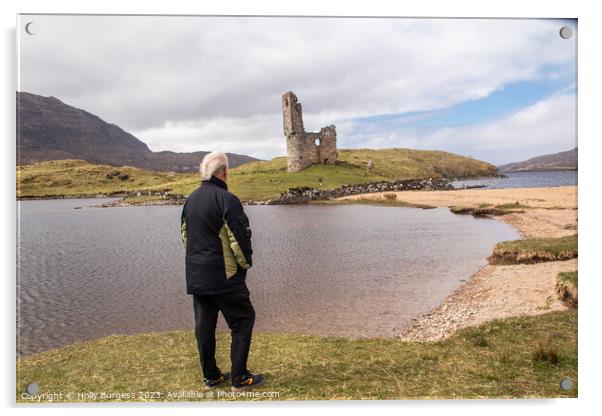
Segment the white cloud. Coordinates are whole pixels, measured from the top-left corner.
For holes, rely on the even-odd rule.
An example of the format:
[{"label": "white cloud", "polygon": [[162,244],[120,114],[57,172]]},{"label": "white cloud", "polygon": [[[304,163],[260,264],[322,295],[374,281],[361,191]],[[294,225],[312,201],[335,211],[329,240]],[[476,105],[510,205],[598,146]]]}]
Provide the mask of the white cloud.
[{"label": "white cloud", "polygon": [[280,154],[286,154],[286,144],[280,131],[275,131],[274,126],[282,123],[278,115],[257,115],[246,118],[216,118],[207,120],[167,122],[162,127],[154,127],[134,132],[134,135],[144,141],[154,151],[172,150],[177,147],[178,151],[189,152],[201,150],[230,152],[244,154],[252,154],[256,157],[268,159]]},{"label": "white cloud", "polygon": [[[284,141],[280,118],[281,94],[292,89],[303,103],[307,130],[317,130],[321,125],[376,114],[443,109],[465,101],[484,97],[507,84],[541,78],[543,66],[567,64],[575,60],[575,43],[563,41],[558,35],[557,22],[545,20],[243,18],[173,17],[39,16],[40,34],[21,38],[21,90],[58,97],[67,103],[89,111],[136,134],[152,148],[180,151],[204,149],[214,143],[220,143],[230,151],[267,157],[282,153]],[[340,126],[339,135],[344,142],[344,128]]]},{"label": "white cloud", "polygon": [[457,127],[444,127],[429,133],[420,132],[413,129],[401,129],[389,134],[376,132],[352,137],[355,148],[360,144],[378,147],[404,147],[424,149],[440,149],[470,156],[497,164],[523,160],[539,155],[567,150],[577,145],[576,140],[576,96],[559,94],[538,102],[520,110],[488,122]]}]

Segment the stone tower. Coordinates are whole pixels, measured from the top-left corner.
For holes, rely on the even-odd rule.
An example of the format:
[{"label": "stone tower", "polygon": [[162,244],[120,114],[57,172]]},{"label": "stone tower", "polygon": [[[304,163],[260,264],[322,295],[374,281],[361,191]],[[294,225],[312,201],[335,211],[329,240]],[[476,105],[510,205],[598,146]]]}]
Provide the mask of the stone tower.
[{"label": "stone tower", "polygon": [[336,147],[336,129],[334,125],[324,127],[318,132],[305,132],[303,125],[302,112],[302,107],[294,93],[287,91],[282,98],[284,133],[287,141],[288,168],[288,172],[296,172],[318,163],[335,165],[338,155]]}]

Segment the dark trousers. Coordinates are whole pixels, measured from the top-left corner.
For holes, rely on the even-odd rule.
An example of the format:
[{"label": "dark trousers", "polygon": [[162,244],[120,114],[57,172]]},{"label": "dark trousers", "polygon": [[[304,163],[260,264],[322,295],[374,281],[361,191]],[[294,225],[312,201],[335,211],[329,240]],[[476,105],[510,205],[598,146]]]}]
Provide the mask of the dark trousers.
[{"label": "dark trousers", "polygon": [[221,311],[231,331],[232,338],[231,345],[231,376],[234,383],[239,382],[248,371],[247,362],[252,336],[252,331],[255,319],[255,312],[250,300],[248,289],[245,287],[238,291],[222,295],[193,295],[193,302],[195,318],[195,333],[199,351],[201,367],[205,378],[211,378],[220,375],[221,371],[217,366],[215,358],[216,344],[215,333],[219,310]]}]

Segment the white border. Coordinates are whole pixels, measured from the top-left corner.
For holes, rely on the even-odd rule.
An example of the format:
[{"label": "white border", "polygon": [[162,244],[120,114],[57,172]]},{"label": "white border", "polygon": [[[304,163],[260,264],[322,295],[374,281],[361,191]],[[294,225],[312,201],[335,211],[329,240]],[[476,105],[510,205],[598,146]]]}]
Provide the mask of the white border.
[{"label": "white border", "polygon": [[90,13],[159,14],[307,15],[465,17],[534,17],[579,18],[579,194],[580,252],[579,267],[581,276],[579,326],[579,399],[553,400],[359,402],[315,402],[232,404],[224,406],[195,405],[169,406],[110,408],[111,412],[142,412],[146,415],[178,415],[208,411],[221,413],[231,411],[248,414],[268,414],[320,412],[330,413],[341,407],[341,411],[364,413],[373,409],[380,413],[418,412],[427,414],[456,413],[465,415],[486,413],[490,415],[524,412],[542,412],[560,415],[585,413],[596,406],[598,379],[601,367],[599,353],[602,349],[599,332],[601,278],[596,267],[594,251],[599,244],[600,220],[596,215],[600,210],[596,203],[600,194],[597,169],[600,164],[600,92],[600,77],[602,73],[598,41],[602,39],[601,20],[595,9],[596,2],[559,1],[555,0],[541,1],[508,0],[495,2],[467,0],[398,2],[374,0],[327,2],[323,0],[275,1],[258,0],[218,2],[147,0],[138,2],[119,0],[90,1],[64,0],[6,0],[0,3],[3,39],[2,117],[3,137],[1,194],[4,198],[1,229],[4,235],[2,241],[3,290],[2,349],[2,404],[9,414],[42,412],[46,415],[81,415],[83,409],[86,413],[102,415],[109,409],[98,406],[88,407],[79,406],[32,408],[14,408],[15,286],[15,141],[15,109],[14,92],[16,88],[15,31],[17,13]]}]

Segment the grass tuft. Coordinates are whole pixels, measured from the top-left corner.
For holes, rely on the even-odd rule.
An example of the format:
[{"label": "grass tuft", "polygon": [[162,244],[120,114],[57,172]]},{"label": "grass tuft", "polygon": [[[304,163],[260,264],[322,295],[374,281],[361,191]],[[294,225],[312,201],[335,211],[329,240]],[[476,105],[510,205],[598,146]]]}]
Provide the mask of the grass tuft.
[{"label": "grass tuft", "polygon": [[451,212],[457,214],[467,214],[484,217],[491,216],[500,216],[513,213],[523,213],[524,209],[528,209],[533,207],[519,203],[517,200],[515,203],[510,203],[494,205],[487,203],[482,203],[477,207],[466,207],[458,206],[450,207]]},{"label": "grass tuft", "polygon": [[511,203],[499,204],[494,207],[501,210],[507,210],[511,211],[525,209],[529,209],[533,207],[526,205],[522,204],[517,201],[513,203]]},{"label": "grass tuft", "polygon": [[479,217],[495,216],[499,216],[508,214],[512,212],[522,212],[520,211],[511,211],[488,206],[482,207],[465,207],[451,206],[450,211],[455,214],[466,214],[473,215]]},{"label": "grass tuft", "polygon": [[486,337],[481,334],[477,334],[479,335],[473,338],[473,344],[478,347],[487,347],[490,345],[489,342]]},{"label": "grass tuft", "polygon": [[578,257],[577,240],[577,234],[574,235],[556,238],[535,238],[502,242],[497,244],[494,249],[493,254],[489,258],[490,264],[510,264],[533,263],[549,261],[567,260]]},{"label": "grass tuft", "polygon": [[539,344],[533,353],[533,360],[537,362],[548,363],[555,365],[559,364],[559,354],[557,350],[549,345]]},{"label": "grass tuft", "polygon": [[572,272],[563,272],[559,273],[557,277],[556,288],[556,292],[560,300],[568,306],[574,308],[578,308],[578,271]]}]

